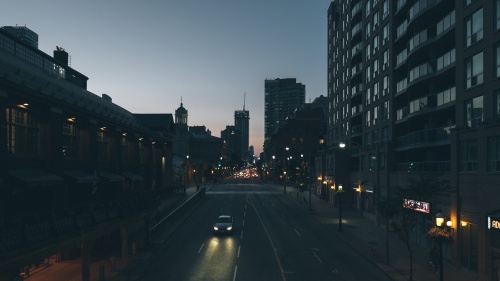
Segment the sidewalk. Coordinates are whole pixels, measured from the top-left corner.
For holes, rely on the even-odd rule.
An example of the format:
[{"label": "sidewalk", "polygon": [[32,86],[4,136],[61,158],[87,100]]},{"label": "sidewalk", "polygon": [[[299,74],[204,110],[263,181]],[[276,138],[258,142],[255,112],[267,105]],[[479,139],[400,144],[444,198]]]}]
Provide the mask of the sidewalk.
[{"label": "sidewalk", "polygon": [[[126,262],[119,257],[94,258],[91,262],[90,269],[90,281],[100,281],[100,270],[104,269],[104,280],[120,280],[119,272],[126,268],[129,264],[139,263],[152,253],[149,251],[137,250],[136,254],[129,252],[128,262]],[[76,281],[82,281],[82,271],[81,258],[70,261],[56,262],[51,262],[48,267],[34,271],[24,280],[35,281],[55,280]],[[191,186],[186,189],[185,195],[173,196],[166,199],[159,204],[158,209],[161,216],[166,216],[194,195],[197,191],[195,186]],[[130,226],[130,231],[138,226]]]},{"label": "sidewalk", "polygon": [[[342,209],[342,231],[339,231],[338,220],[338,209],[332,205],[321,199],[316,194],[311,196],[311,210],[309,210],[309,192],[303,192],[306,202],[300,200],[296,188],[287,186],[287,197],[298,206],[309,212],[316,219],[323,224],[335,231],[338,237],[347,243],[357,251],[376,264],[390,276],[394,281],[405,281],[409,280],[410,265],[409,257],[409,253],[405,243],[400,239],[396,233],[391,232],[389,240],[389,265],[386,265],[386,256],[385,249],[386,231],[384,225],[377,226],[373,221],[364,217],[357,210],[347,209]],[[413,252],[413,281],[439,281],[439,272],[434,272],[429,263],[428,249],[413,244],[411,245]],[[443,264],[444,280],[463,281],[473,281],[478,280],[477,274],[473,272],[463,269],[458,269],[444,259]],[[275,188],[282,191],[284,187],[280,186]]]}]

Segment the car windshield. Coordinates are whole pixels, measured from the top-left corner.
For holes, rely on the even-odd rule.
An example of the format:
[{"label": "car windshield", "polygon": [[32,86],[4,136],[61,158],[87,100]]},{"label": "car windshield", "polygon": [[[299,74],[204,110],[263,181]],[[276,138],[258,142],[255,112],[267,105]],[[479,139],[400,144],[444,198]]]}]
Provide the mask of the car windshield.
[{"label": "car windshield", "polygon": [[217,222],[222,223],[229,223],[231,222],[231,218],[229,217],[220,217]]}]

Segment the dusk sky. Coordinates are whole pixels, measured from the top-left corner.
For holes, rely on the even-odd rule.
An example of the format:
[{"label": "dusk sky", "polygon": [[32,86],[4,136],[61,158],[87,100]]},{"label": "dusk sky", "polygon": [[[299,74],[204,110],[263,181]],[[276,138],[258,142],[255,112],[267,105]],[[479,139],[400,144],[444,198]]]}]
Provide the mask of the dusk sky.
[{"label": "dusk sky", "polygon": [[83,1],[63,0],[8,0],[2,2],[0,13],[0,26],[24,25],[39,35],[39,49],[51,55],[57,46],[64,48],[71,55],[71,67],[89,77],[88,90],[100,96],[105,93],[113,98],[113,102],[133,113],[173,113],[179,107],[181,100],[188,111],[188,126],[205,125],[216,137],[228,125],[234,125],[234,111],[243,109],[244,92],[247,92],[245,109],[250,111],[250,145],[254,146],[257,156],[262,150],[264,131],[264,79],[295,78],[306,86],[306,103],[327,92],[327,11],[331,0],[156,0],[87,0]]}]

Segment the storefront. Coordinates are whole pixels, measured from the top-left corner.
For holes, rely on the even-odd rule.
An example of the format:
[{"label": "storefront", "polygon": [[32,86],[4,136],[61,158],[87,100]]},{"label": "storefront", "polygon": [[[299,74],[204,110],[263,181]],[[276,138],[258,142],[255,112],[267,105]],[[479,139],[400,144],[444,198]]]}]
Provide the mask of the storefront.
[{"label": "storefront", "polygon": [[492,270],[491,275],[492,276],[491,280],[500,281],[500,210],[490,213],[487,217],[487,231],[490,235],[491,255],[491,265]]}]

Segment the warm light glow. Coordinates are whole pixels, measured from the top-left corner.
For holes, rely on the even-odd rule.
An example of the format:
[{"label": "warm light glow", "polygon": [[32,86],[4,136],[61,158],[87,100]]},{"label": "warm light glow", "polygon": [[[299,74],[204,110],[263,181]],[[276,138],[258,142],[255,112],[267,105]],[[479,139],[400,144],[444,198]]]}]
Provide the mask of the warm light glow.
[{"label": "warm light glow", "polygon": [[445,218],[444,214],[440,212],[439,211],[436,215],[436,225],[438,226],[442,226],[444,222]]},{"label": "warm light glow", "polygon": [[139,141],[142,141],[143,140],[142,136],[140,139],[139,137]]},{"label": "warm light glow", "polygon": [[71,118],[67,118],[67,121],[72,122],[76,121],[75,120],[75,118],[73,117]]},{"label": "warm light glow", "polygon": [[320,175],[317,179],[319,180],[317,181],[321,181],[322,179]]},{"label": "warm light glow", "polygon": [[123,133],[122,136],[126,137],[127,135],[127,133]]},{"label": "warm light glow", "polygon": [[342,191],[342,187],[344,186],[340,185],[338,187],[339,192],[340,191]]},{"label": "warm light glow", "polygon": [[461,221],[461,226],[465,227],[466,225],[467,227],[467,222],[465,221]]},{"label": "warm light glow", "polygon": [[331,187],[331,190],[334,190],[335,188],[335,186],[333,184]]},{"label": "warm light glow", "polygon": [[101,127],[100,130],[102,131],[106,130],[106,127]]},{"label": "warm light glow", "polygon": [[452,227],[453,224],[451,220],[450,220],[446,222],[446,224],[448,227]]}]

